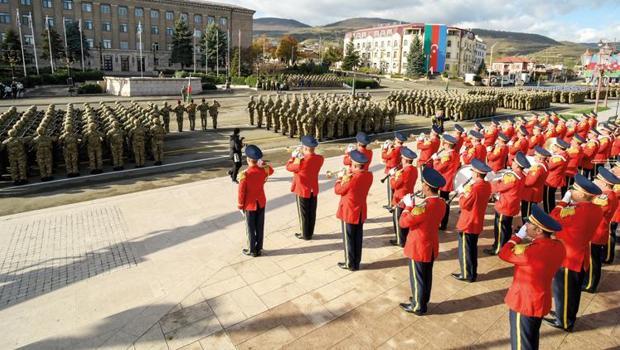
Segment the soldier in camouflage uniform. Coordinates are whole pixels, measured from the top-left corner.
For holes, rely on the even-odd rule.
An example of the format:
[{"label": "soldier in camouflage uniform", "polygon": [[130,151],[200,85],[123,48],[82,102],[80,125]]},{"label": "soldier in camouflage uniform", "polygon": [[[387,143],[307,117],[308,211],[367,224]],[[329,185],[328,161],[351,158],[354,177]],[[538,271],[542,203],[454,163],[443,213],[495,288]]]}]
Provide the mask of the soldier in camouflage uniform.
[{"label": "soldier in camouflage uniform", "polygon": [[72,125],[66,125],[65,128],[64,133],[60,136],[59,141],[62,146],[67,176],[70,177],[74,177],[79,176],[79,144],[81,141],[78,136],[74,131]]},{"label": "soldier in camouflage uniform", "polygon": [[254,96],[251,96],[250,100],[247,107],[249,114],[250,125],[253,126],[254,124],[254,113],[256,109],[256,102]]},{"label": "soldier in camouflage uniform", "polygon": [[11,178],[15,185],[22,185],[27,183],[27,158],[24,139],[17,136],[17,132],[14,128],[8,131],[8,138],[2,142],[2,146],[7,149]]},{"label": "soldier in camouflage uniform", "polygon": [[184,124],[183,116],[186,110],[187,109],[183,106],[181,100],[177,101],[177,105],[173,110],[176,116],[176,120],[178,125],[178,132],[183,132],[183,122]]},{"label": "soldier in camouflage uniform", "polygon": [[151,139],[151,147],[153,156],[155,161],[154,165],[162,165],[164,155],[163,144],[164,146],[165,131],[162,127],[160,121],[155,119],[154,124],[150,129]]},{"label": "soldier in camouflage uniform", "polygon": [[106,135],[108,139],[109,144],[112,158],[113,168],[115,171],[122,170],[124,167],[123,153],[124,149],[124,133],[120,126],[120,122],[114,121],[111,128]]},{"label": "soldier in camouflage uniform", "polygon": [[263,121],[264,115],[264,109],[265,105],[264,96],[261,95],[256,105],[257,117],[257,126],[258,128],[262,128]]},{"label": "soldier in camouflage uniform", "polygon": [[266,129],[269,130],[272,128],[274,113],[273,109],[274,105],[274,102],[272,98],[272,95],[269,95],[264,107],[264,116],[266,119]]},{"label": "soldier in camouflage uniform", "polygon": [[145,147],[146,131],[142,125],[139,120],[135,119],[133,128],[130,132],[130,136],[132,149],[134,155],[135,165],[138,169],[145,166]]},{"label": "soldier in camouflage uniform", "polygon": [[194,131],[195,130],[195,126],[196,112],[197,105],[195,104],[193,98],[192,100],[191,98],[189,103],[185,108],[186,112],[187,111],[189,122],[190,127],[190,131]]},{"label": "soldier in camouflage uniform", "polygon": [[219,112],[219,109],[221,106],[217,100],[214,100],[212,104],[209,107],[209,113],[212,119],[213,129],[216,130],[217,128],[217,120]]},{"label": "soldier in camouflage uniform", "polygon": [[89,161],[89,166],[91,174],[98,174],[103,171],[102,146],[103,138],[101,134],[97,131],[95,124],[89,124],[86,132],[84,136],[87,146],[87,150]]},{"label": "soldier in camouflage uniform", "polygon": [[207,131],[207,119],[209,108],[209,104],[205,101],[204,97],[201,104],[197,107],[197,108],[200,114],[201,123],[202,129],[203,131]]},{"label": "soldier in camouflage uniform", "polygon": [[166,133],[170,132],[169,126],[170,122],[170,114],[172,111],[172,109],[167,102],[164,102],[164,105],[161,110],[161,114],[163,121],[163,126]]},{"label": "soldier in camouflage uniform", "polygon": [[35,151],[37,164],[39,168],[41,179],[43,181],[48,181],[54,178],[52,177],[53,169],[53,144],[54,140],[49,136],[46,135],[46,129],[40,126],[37,130],[37,135],[33,140],[35,147]]}]

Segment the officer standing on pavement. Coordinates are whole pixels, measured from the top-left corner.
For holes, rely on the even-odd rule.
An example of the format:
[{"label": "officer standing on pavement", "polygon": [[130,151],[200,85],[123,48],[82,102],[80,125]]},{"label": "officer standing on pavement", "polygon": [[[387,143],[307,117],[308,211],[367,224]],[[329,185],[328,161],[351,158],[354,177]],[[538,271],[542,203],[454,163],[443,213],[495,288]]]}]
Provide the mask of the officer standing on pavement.
[{"label": "officer standing on pavement", "polygon": [[556,272],[553,281],[553,290],[555,310],[550,313],[551,317],[543,320],[553,327],[571,332],[575,324],[579,307],[583,281],[586,273],[590,267],[590,244],[599,223],[603,218],[603,212],[600,207],[592,202],[594,198],[602,194],[601,189],[588,179],[580,174],[576,174],[572,191],[568,191],[550,214],[563,228],[556,234],[557,238],[563,242],[566,249],[566,255],[560,267]]},{"label": "officer standing on pavement", "polygon": [[262,159],[263,153],[256,145],[248,145],[245,151],[247,159],[248,168],[240,173],[239,177],[238,196],[238,209],[242,211],[246,223],[247,247],[241,251],[245,255],[256,257],[262,255],[263,243],[265,213],[266,199],[264,189],[264,185],[267,179],[274,171],[271,165],[265,163]]},{"label": "officer standing on pavement", "polygon": [[315,153],[318,142],[313,136],[307,135],[301,138],[302,146],[294,150],[289,160],[286,165],[286,169],[294,174],[290,191],[296,194],[297,209],[301,232],[294,234],[297,238],[305,240],[311,240],[313,235],[316,218],[317,204],[317,198],[319,191],[318,177],[321,168],[324,162],[324,157]]},{"label": "officer standing on pavement", "polygon": [[[510,309],[509,314],[511,346],[513,350],[524,349],[538,349],[542,318],[551,310],[551,283],[554,275],[564,259],[566,252],[564,246],[561,241],[551,238],[552,234],[562,229],[559,223],[548,215],[537,205],[533,205],[528,221],[502,248],[499,254],[500,259],[515,265],[513,281],[505,298],[505,302]],[[529,240],[529,244],[522,244],[525,240]]]},{"label": "officer standing on pavement", "polygon": [[458,232],[458,254],[460,269],[460,273],[453,273],[452,276],[456,279],[462,281],[475,282],[477,278],[478,250],[478,239],[480,234],[483,230],[485,214],[491,194],[491,184],[485,180],[486,174],[493,170],[485,163],[475,158],[471,162],[472,168],[472,182],[456,190],[462,194],[459,199],[459,205],[461,212],[456,225]]},{"label": "officer standing on pavement", "polygon": [[337,263],[340,268],[352,271],[359,270],[362,254],[363,232],[363,225],[367,217],[367,196],[373,181],[373,175],[371,172],[364,170],[364,164],[368,162],[368,158],[358,150],[354,150],[349,153],[353,165],[340,176],[336,182],[334,190],[336,194],[341,196],[336,217],[341,220],[341,227],[343,235],[344,245],[344,253],[345,261]]},{"label": "officer standing on pavement", "polygon": [[238,172],[242,165],[242,159],[241,161],[242,154],[243,142],[244,138],[239,136],[240,132],[240,128],[235,128],[232,135],[230,136],[229,145],[229,155],[233,163],[231,168],[228,172],[228,175],[230,175],[233,182],[238,183],[237,176],[238,176]]},{"label": "officer standing on pavement", "polygon": [[413,165],[413,161],[417,158],[417,154],[404,145],[400,150],[401,154],[401,168],[398,170],[392,168],[393,173],[390,177],[391,187],[394,192],[392,199],[392,203],[394,207],[393,212],[393,225],[396,239],[390,240],[390,244],[402,247],[404,248],[408,233],[408,228],[404,228],[400,227],[399,222],[401,215],[405,208],[404,203],[401,202],[405,195],[413,193],[418,176],[417,168]]},{"label": "officer standing on pavement", "polygon": [[445,186],[446,181],[440,173],[431,168],[425,168],[422,172],[422,193],[426,199],[421,203],[414,206],[412,194],[404,197],[403,201],[406,206],[400,219],[399,226],[408,228],[409,232],[404,249],[404,255],[409,258],[409,271],[412,296],[409,303],[401,303],[400,306],[404,311],[421,316],[427,312],[427,305],[430,299],[432,283],[432,276],[433,264],[439,253],[439,225],[446,209],[445,201],[439,197],[439,188]]}]

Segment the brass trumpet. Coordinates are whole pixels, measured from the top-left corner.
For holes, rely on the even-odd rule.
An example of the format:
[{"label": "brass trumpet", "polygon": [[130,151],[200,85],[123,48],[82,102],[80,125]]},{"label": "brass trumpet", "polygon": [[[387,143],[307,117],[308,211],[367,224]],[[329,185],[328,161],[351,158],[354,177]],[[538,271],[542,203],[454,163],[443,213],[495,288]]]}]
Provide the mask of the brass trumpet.
[{"label": "brass trumpet", "polygon": [[347,169],[343,167],[343,168],[340,169],[336,171],[332,171],[330,170],[326,171],[326,178],[330,179],[342,177],[340,175],[341,173],[345,173]]}]

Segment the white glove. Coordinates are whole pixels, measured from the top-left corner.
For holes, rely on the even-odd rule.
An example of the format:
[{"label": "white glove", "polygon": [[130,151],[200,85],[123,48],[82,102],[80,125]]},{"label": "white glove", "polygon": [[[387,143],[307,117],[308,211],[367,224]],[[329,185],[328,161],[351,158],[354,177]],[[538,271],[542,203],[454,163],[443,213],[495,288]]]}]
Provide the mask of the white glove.
[{"label": "white glove", "polygon": [[388,149],[390,145],[390,141],[388,140],[384,142],[382,148],[384,149]]},{"label": "white glove", "polygon": [[465,186],[461,185],[456,189],[456,192],[460,194],[464,192],[464,187]]},{"label": "white glove", "polygon": [[512,146],[514,144],[513,141],[509,141],[507,145],[510,146]]},{"label": "white glove", "polygon": [[523,225],[516,234],[516,236],[522,239],[525,239],[527,236],[527,225]]},{"label": "white glove", "polygon": [[349,153],[354,150],[356,149],[355,145],[351,144],[349,145],[348,145],[347,149],[347,153]]},{"label": "white glove", "polygon": [[257,166],[261,168],[263,168],[265,166],[265,162],[261,159],[260,158],[257,162]]},{"label": "white glove", "polygon": [[462,147],[459,153],[461,155],[465,154],[467,151],[468,150],[464,147]]},{"label": "white glove", "polygon": [[439,159],[439,157],[436,153],[432,155],[431,158],[431,159],[435,160]]},{"label": "white glove", "polygon": [[298,150],[294,150],[291,154],[292,159],[293,158],[297,158],[299,155],[299,154]]},{"label": "white glove", "polygon": [[406,207],[412,207],[414,202],[413,197],[412,199],[412,194],[408,194],[404,196],[402,200]]},{"label": "white glove", "polygon": [[494,149],[493,148],[492,146],[488,146],[487,148],[487,152],[490,152]]},{"label": "white glove", "polygon": [[395,172],[396,174],[397,169],[395,168],[391,168],[389,171],[389,175],[392,176],[394,176]]},{"label": "white glove", "polygon": [[566,203],[570,203],[572,196],[571,192],[569,189],[562,198],[562,201]]},{"label": "white glove", "polygon": [[421,133],[418,138],[420,140],[424,139],[426,137],[425,133]]}]

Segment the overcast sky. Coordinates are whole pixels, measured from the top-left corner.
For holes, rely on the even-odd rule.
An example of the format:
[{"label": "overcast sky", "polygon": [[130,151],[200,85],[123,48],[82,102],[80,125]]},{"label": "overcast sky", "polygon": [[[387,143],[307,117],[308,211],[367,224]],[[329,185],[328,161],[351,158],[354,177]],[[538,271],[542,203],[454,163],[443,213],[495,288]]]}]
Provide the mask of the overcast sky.
[{"label": "overcast sky", "polygon": [[321,25],[352,17],[378,17],[413,22],[440,23],[459,26],[465,28],[480,28],[535,33],[546,35],[554,39],[581,42],[595,42],[601,39],[611,40],[620,39],[620,0],[435,0],[286,0],[282,1],[264,0],[218,0],[227,3],[235,4],[256,10],[255,18],[266,17],[278,17],[295,19],[310,25]]}]

